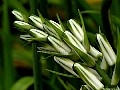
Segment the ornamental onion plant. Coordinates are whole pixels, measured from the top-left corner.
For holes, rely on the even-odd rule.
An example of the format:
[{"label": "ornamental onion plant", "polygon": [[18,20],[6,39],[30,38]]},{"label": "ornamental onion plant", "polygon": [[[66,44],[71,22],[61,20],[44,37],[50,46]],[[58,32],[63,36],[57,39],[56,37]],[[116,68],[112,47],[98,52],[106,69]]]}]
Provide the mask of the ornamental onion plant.
[{"label": "ornamental onion plant", "polygon": [[[12,12],[18,20],[14,22],[15,27],[22,32],[26,33],[25,35],[21,35],[20,38],[30,43],[35,42],[39,44],[39,46],[37,48],[37,52],[40,53],[48,54],[54,57],[54,61],[71,74],[76,78],[81,80],[85,83],[81,86],[79,86],[80,90],[85,90],[83,89],[91,90],[89,89],[96,90],[115,89],[119,89],[118,85],[119,81],[119,72],[118,74],[120,64],[119,59],[119,55],[115,53],[111,45],[108,41],[104,34],[105,33],[96,33],[96,38],[98,45],[99,49],[97,49],[91,45],[90,46],[89,40],[82,16],[80,11],[78,10],[80,18],[81,25],[74,19],[72,19],[68,20],[67,24],[67,28],[63,26],[63,25],[58,15],[57,15],[59,23],[56,22],[52,20],[49,20],[43,17],[39,11],[38,12],[39,16],[33,15],[30,16],[26,18],[24,14],[17,10],[13,10]],[[112,77],[110,76],[108,70],[106,70],[112,67],[114,70],[112,73]],[[119,32],[118,33],[118,40],[120,39]],[[118,48],[117,52],[118,54],[120,50],[120,48]],[[120,47],[119,43],[118,42],[118,47]],[[71,56],[73,57],[75,58],[71,58]],[[43,43],[41,44],[40,45],[39,43]]]}]

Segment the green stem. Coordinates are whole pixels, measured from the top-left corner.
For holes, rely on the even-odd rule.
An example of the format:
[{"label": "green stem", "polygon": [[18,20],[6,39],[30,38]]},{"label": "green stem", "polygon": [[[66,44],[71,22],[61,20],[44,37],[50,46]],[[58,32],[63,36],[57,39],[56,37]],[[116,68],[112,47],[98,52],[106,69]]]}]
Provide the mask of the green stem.
[{"label": "green stem", "polygon": [[[2,52],[3,52],[3,49],[2,48],[0,48],[0,90],[5,90],[3,89],[4,87],[3,87],[5,85],[3,84],[3,53]],[[2,43],[2,40],[0,39],[0,43]],[[0,44],[0,47],[2,47],[2,45]],[[1,38],[1,37],[0,37]]]},{"label": "green stem", "polygon": [[104,31],[103,29],[103,34],[104,32],[106,36],[111,45],[113,46],[113,37],[111,28],[109,18],[109,9],[111,5],[113,0],[103,0],[103,2],[101,8],[101,15],[103,27]]},{"label": "green stem", "polygon": [[95,67],[96,70],[102,78],[102,79],[105,84],[106,85],[110,87],[111,85],[111,81],[107,74],[104,72],[105,71],[101,69],[99,65],[96,64]]},{"label": "green stem", "polygon": [[12,59],[12,54],[11,56],[12,50],[12,45],[11,40],[10,27],[9,22],[10,24],[9,20],[8,7],[8,0],[4,0],[3,11],[4,9],[3,16],[3,51],[4,65],[4,86],[5,90],[10,90],[11,86],[12,86],[15,80],[13,79],[15,79],[14,74],[15,76],[14,71]]},{"label": "green stem", "polygon": [[37,51],[37,44],[36,43],[32,43],[33,51],[33,58],[34,58],[33,62],[33,66],[34,80],[34,90],[42,90],[42,79],[41,66],[42,68],[41,64],[39,54]]},{"label": "green stem", "polygon": [[[34,60],[33,61],[33,67],[34,81],[34,90],[42,90],[42,74],[41,70],[42,66],[40,58],[40,53],[37,52],[37,43],[32,43],[33,55]],[[39,0],[30,0],[30,10],[31,14],[36,14],[37,10],[37,5],[35,5],[39,3],[37,1]]]}]

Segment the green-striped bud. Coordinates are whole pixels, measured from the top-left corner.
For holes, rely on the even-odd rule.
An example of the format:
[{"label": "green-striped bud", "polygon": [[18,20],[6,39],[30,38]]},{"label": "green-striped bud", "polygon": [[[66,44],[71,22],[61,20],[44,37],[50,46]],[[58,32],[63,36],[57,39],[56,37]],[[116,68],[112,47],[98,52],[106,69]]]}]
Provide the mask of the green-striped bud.
[{"label": "green-striped bud", "polygon": [[14,13],[14,15],[18,20],[28,22],[28,20],[26,16],[21,12],[17,10],[13,10],[12,13],[13,15]]},{"label": "green-striped bud", "polygon": [[85,53],[87,53],[87,52],[83,46],[82,46],[81,42],[77,41],[79,40],[75,38],[69,31],[65,31],[64,33],[69,41],[75,46],[79,49]]},{"label": "green-striped bud", "polygon": [[104,56],[103,57],[102,61],[100,65],[101,69],[102,69],[106,71],[108,68],[108,64],[105,59]]},{"label": "green-striped bud", "polygon": [[100,48],[105,58],[105,59],[110,66],[114,65],[116,61],[116,55],[113,50],[111,46],[105,37],[104,38],[101,34],[97,34],[97,39],[100,46]]},{"label": "green-striped bud", "polygon": [[30,42],[32,41],[31,38],[33,38],[29,35],[20,35],[20,38],[23,40]]},{"label": "green-striped bud", "polygon": [[75,20],[71,19],[68,21],[68,26],[71,31],[77,39],[81,42],[83,42],[84,36],[84,35],[83,31],[81,27]]},{"label": "green-striped bud", "polygon": [[52,20],[50,20],[51,23],[58,28],[63,32],[62,27],[60,26],[61,25]]},{"label": "green-striped bud", "polygon": [[97,58],[102,57],[102,53],[100,52],[92,46],[90,44],[90,48],[89,55],[90,53],[93,57]]},{"label": "green-striped bud", "polygon": [[70,33],[67,31],[65,31],[63,38],[64,40],[68,45],[69,46],[73,49],[75,53],[79,56],[82,61],[85,62],[86,65],[92,67],[94,67],[96,62],[95,63],[95,59],[90,55],[89,55],[82,45],[81,45],[79,41],[76,40],[78,39],[73,38],[71,34],[70,36]]},{"label": "green-striped bud", "polygon": [[66,58],[58,57],[54,56],[54,60],[61,66],[66,70],[74,75],[78,77],[78,75],[74,72],[72,67],[73,67],[74,62],[71,60]]},{"label": "green-striped bud", "polygon": [[52,43],[53,46],[57,51],[63,55],[69,55],[69,54],[71,51],[71,49],[63,42],[51,36],[48,36],[48,40]]},{"label": "green-striped bud", "polygon": [[44,28],[47,33],[51,36],[53,36],[59,39],[60,39],[60,38],[56,31],[51,27],[47,25],[43,25]]},{"label": "green-striped bud", "polygon": [[88,67],[82,66],[81,64],[77,63],[75,63],[73,67],[74,70],[79,76],[91,89],[96,90],[100,90],[104,88],[104,86],[96,77],[93,73],[89,71]]},{"label": "green-striped bud", "polygon": [[38,39],[38,41],[46,41],[48,36],[49,35],[44,32],[36,29],[30,29],[30,32],[29,32],[32,37],[33,35],[33,37]]},{"label": "green-striped bud", "polygon": [[61,26],[57,23],[51,20],[47,20],[46,18],[45,24],[53,29],[54,29],[54,30],[57,34],[59,37],[59,38],[62,37],[63,32],[64,32]]},{"label": "green-striped bud", "polygon": [[14,24],[17,28],[21,30],[21,32],[27,32],[31,29],[34,29],[35,27],[25,22],[19,21],[15,21]]},{"label": "green-striped bud", "polygon": [[41,19],[40,18],[40,17],[33,15],[29,17],[31,21],[32,21],[35,26],[41,29],[43,29],[43,24]]},{"label": "green-striped bud", "polygon": [[81,90],[91,90],[89,86],[87,85],[82,85],[80,89]]}]

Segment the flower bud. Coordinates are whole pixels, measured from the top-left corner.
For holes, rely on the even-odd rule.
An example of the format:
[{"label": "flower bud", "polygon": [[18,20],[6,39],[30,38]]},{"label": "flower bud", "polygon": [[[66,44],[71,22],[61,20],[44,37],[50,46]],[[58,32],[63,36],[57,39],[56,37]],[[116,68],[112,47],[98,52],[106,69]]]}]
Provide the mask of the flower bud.
[{"label": "flower bud", "polygon": [[62,27],[60,26],[61,25],[52,20],[50,20],[51,23],[58,28],[63,32]]},{"label": "flower bud", "polygon": [[102,53],[100,52],[96,49],[90,45],[90,49],[89,54],[90,54],[96,58],[102,57]]},{"label": "flower bud", "polygon": [[20,35],[20,38],[23,40],[30,42],[32,41],[31,38],[33,38],[29,35]]},{"label": "flower bud", "polygon": [[16,15],[15,16],[18,20],[28,22],[28,20],[26,16],[21,12],[17,10],[14,10],[13,9],[12,14]]},{"label": "flower bud", "polygon": [[71,34],[70,36],[70,32],[69,34],[68,30],[66,34],[66,30],[64,34],[65,34],[63,37],[64,41],[68,44],[68,47],[69,45],[71,49],[74,50],[74,51],[86,65],[90,67],[94,67],[96,62],[95,61],[95,60],[92,56],[87,53],[86,49],[84,49],[84,48],[80,43],[80,42],[76,40],[78,39],[73,38]]},{"label": "flower bud", "polygon": [[67,39],[69,39],[70,42],[79,49],[85,53],[87,53],[87,52],[80,42],[79,43],[78,39],[75,38],[69,31],[65,31],[64,34],[66,35]]},{"label": "flower bud", "polygon": [[108,64],[105,59],[104,56],[103,57],[102,61],[100,65],[101,69],[102,69],[106,71],[108,68]]},{"label": "flower bud", "polygon": [[73,69],[79,76],[91,89],[95,90],[99,90],[103,89],[104,85],[100,82],[92,72],[90,72],[88,68],[84,66],[80,65],[82,64],[76,63],[75,63],[73,67]]},{"label": "flower bud", "polygon": [[35,27],[25,22],[20,21],[16,21],[15,20],[14,25],[23,32],[27,32],[31,29],[35,28]]},{"label": "flower bud", "polygon": [[100,48],[105,58],[105,59],[110,66],[114,65],[116,61],[116,55],[113,50],[106,38],[101,35],[102,34],[97,34],[97,39],[100,46]]},{"label": "flower bud", "polygon": [[51,20],[47,20],[47,18],[45,24],[49,26],[50,27],[55,30],[55,32],[59,35],[57,36],[62,37],[63,32],[64,32],[61,26],[57,23]]},{"label": "flower bud", "polygon": [[41,29],[43,29],[43,24],[41,19],[40,18],[40,17],[33,15],[29,17],[31,21],[32,21],[35,26]]},{"label": "flower bud", "polygon": [[60,39],[60,38],[56,31],[51,27],[47,25],[43,25],[44,28],[47,33],[51,36],[53,36],[59,39]]},{"label": "flower bud", "polygon": [[36,29],[30,29],[30,32],[29,32],[33,37],[38,38],[38,40],[42,41],[46,41],[48,36],[49,35],[44,32]]},{"label": "flower bud", "polygon": [[63,42],[51,36],[48,36],[48,40],[52,43],[53,46],[57,51],[63,55],[69,55],[69,54],[71,51],[71,49]]},{"label": "flower bud", "polygon": [[71,19],[68,21],[68,26],[71,31],[77,39],[81,42],[83,42],[84,35],[83,31],[81,27],[75,20]]},{"label": "flower bud", "polygon": [[54,60],[59,64],[66,70],[74,75],[78,77],[78,75],[74,72],[72,67],[73,67],[74,62],[71,60],[66,58],[58,57],[54,56]]}]

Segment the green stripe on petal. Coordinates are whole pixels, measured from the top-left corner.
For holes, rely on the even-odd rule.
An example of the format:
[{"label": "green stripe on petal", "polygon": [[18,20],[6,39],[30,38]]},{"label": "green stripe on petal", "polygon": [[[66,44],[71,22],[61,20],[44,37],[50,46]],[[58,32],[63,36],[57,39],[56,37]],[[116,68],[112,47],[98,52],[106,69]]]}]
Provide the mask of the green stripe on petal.
[{"label": "green stripe on petal", "polygon": [[79,76],[91,89],[96,90],[100,90],[104,88],[104,86],[96,77],[93,73],[89,71],[87,67],[80,65],[82,64],[76,63],[75,63],[73,67],[75,72],[79,75]]}]

